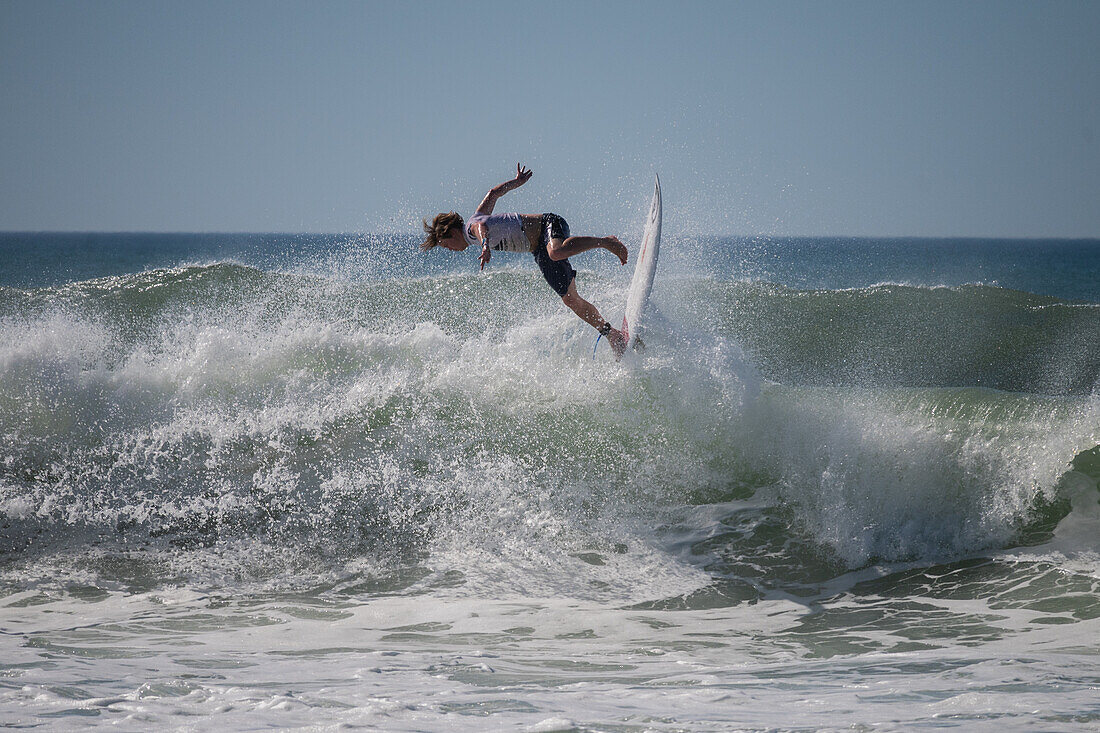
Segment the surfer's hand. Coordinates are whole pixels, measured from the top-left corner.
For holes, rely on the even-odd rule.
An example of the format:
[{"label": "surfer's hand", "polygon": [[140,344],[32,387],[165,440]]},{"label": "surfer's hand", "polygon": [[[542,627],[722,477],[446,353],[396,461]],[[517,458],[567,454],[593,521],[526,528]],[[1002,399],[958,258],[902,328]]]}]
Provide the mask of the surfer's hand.
[{"label": "surfer's hand", "polygon": [[488,247],[483,245],[482,251],[479,257],[479,260],[481,264],[481,271],[483,271],[486,264],[490,261],[491,257],[491,251]]},{"label": "surfer's hand", "polygon": [[520,164],[517,164],[517,174],[515,180],[518,185],[522,185],[528,181],[533,174],[531,170]]}]

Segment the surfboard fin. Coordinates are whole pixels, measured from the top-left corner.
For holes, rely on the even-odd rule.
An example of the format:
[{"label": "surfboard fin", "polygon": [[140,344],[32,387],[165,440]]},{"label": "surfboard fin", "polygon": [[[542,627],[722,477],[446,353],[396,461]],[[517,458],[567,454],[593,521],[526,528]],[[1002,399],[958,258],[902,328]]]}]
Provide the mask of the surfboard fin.
[{"label": "surfboard fin", "polygon": [[634,346],[634,350],[640,352],[644,352],[646,348],[645,343],[639,338],[635,338]]}]

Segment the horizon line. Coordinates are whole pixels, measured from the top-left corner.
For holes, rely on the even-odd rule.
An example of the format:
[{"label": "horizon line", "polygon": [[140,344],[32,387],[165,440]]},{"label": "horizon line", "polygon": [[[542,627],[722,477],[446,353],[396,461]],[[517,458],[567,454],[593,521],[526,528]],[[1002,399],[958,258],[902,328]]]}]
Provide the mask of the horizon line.
[{"label": "horizon line", "polygon": [[[419,237],[418,233],[394,231],[311,231],[213,230],[206,231],[164,230],[117,230],[43,229],[39,230],[25,229],[0,229],[0,236],[21,235],[127,235],[184,236],[386,236]],[[984,240],[1100,242],[1100,235],[1082,236],[1048,235],[1033,235],[1011,236],[987,235],[854,234],[766,234],[702,233],[676,236],[687,236],[692,238],[715,237],[738,239],[832,239],[855,240]]]}]

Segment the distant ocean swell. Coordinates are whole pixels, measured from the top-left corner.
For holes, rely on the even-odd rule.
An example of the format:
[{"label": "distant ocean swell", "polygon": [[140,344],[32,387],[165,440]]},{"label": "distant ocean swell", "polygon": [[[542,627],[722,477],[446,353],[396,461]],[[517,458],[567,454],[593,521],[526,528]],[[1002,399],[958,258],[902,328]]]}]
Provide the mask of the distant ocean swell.
[{"label": "distant ocean swell", "polygon": [[[570,593],[651,598],[687,593],[704,581],[698,555],[723,556],[722,541],[796,582],[810,582],[821,559],[835,570],[881,561],[950,560],[979,551],[1042,543],[1074,508],[1073,497],[1096,492],[1100,447],[1100,307],[987,286],[937,288],[885,285],[849,290],[795,290],[771,284],[669,279],[646,359],[619,366],[591,355],[592,334],[549,297],[533,272],[516,271],[355,282],[222,263],[159,270],[32,290],[0,289],[0,549],[7,575],[95,576],[137,586],[186,579],[191,582],[329,583],[388,592],[435,585],[555,590],[554,583],[574,583]],[[697,506],[696,521],[673,508]],[[747,570],[718,564],[733,577]]]},{"label": "distant ocean swell", "polygon": [[1046,394],[1089,395],[1100,385],[1100,304],[1070,301],[985,285],[934,287],[888,284],[840,290],[797,290],[768,283],[737,283],[704,280],[687,286],[684,301],[695,319],[722,334],[731,336],[750,349],[766,377],[786,383],[879,386],[979,386],[1009,391]]}]

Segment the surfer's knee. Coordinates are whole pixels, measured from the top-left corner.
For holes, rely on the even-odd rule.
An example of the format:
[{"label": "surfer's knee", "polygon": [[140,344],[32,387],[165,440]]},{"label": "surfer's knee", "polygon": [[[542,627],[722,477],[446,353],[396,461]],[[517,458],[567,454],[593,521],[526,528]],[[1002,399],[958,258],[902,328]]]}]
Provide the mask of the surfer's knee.
[{"label": "surfer's knee", "polygon": [[550,259],[554,261],[560,261],[568,258],[564,252],[564,248],[566,240],[551,239],[547,246],[547,252]]}]

